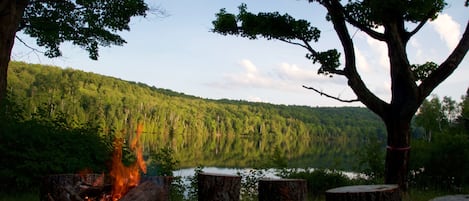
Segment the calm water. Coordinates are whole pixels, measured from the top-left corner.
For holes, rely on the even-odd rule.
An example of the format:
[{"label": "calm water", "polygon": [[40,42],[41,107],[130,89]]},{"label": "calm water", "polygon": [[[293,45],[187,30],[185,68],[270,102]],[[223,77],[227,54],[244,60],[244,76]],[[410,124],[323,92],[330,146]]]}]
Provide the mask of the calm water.
[{"label": "calm water", "polygon": [[[230,168],[208,167],[204,167],[201,171],[208,173],[225,174],[232,175],[236,175],[239,173],[243,174],[243,175],[247,174],[256,169],[250,168]],[[177,170],[173,172],[174,176],[188,177],[193,176],[194,176],[195,172],[195,168],[185,168],[183,169]],[[264,176],[262,177],[273,178],[279,178],[276,174],[274,169],[267,169],[263,170]],[[363,176],[356,173],[355,172],[341,171],[344,174],[350,178],[353,178],[359,176]],[[300,171],[303,169],[299,169]]]}]

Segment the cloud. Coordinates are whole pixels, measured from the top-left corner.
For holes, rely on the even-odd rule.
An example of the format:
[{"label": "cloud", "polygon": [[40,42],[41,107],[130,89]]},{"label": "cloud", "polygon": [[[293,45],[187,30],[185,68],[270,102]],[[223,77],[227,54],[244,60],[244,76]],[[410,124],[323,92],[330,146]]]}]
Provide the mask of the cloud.
[{"label": "cloud", "polygon": [[231,85],[235,86],[254,87],[267,88],[271,86],[273,82],[271,78],[267,77],[259,72],[258,68],[249,60],[245,59],[238,63],[243,67],[245,71],[241,73],[237,73],[225,75],[225,83]]},{"label": "cloud", "polygon": [[356,59],[357,67],[361,70],[366,73],[369,73],[371,71],[368,63],[366,58],[361,51],[360,51],[357,47],[355,51],[356,55]]},{"label": "cloud", "polygon": [[254,74],[258,73],[257,67],[249,60],[245,59],[243,59],[240,63],[245,69],[249,74]]},{"label": "cloud", "polygon": [[259,97],[255,96],[249,96],[247,99],[248,101],[253,102],[266,102],[264,101],[263,100],[263,99]]},{"label": "cloud", "polygon": [[374,39],[368,36],[367,35],[367,40],[366,38],[367,43],[375,53],[376,54],[378,55],[378,59],[377,61],[379,66],[380,66],[387,69],[388,67],[389,69],[389,59],[388,54],[387,47],[385,43]]},{"label": "cloud", "polygon": [[222,88],[243,88],[247,89],[251,88],[259,88],[284,91],[301,91],[305,90],[300,86],[314,82],[324,84],[330,83],[339,85],[343,85],[345,82],[339,76],[332,78],[327,77],[322,75],[318,75],[316,70],[311,68],[302,68],[296,65],[283,62],[276,67],[266,70],[266,68],[260,68],[248,59],[244,59],[239,62],[239,66],[244,70],[240,72],[228,73],[224,75],[222,80],[207,84],[213,87]]},{"label": "cloud", "polygon": [[293,64],[289,64],[284,62],[280,64],[278,68],[276,70],[279,77],[285,80],[307,81],[312,81],[310,80],[318,79],[317,71],[312,69],[303,69]]},{"label": "cloud", "polygon": [[437,19],[431,22],[430,23],[435,30],[440,36],[441,39],[444,40],[449,50],[450,50],[454,49],[457,45],[459,41],[461,33],[460,26],[457,22],[452,19],[452,17],[447,14],[440,14]]}]

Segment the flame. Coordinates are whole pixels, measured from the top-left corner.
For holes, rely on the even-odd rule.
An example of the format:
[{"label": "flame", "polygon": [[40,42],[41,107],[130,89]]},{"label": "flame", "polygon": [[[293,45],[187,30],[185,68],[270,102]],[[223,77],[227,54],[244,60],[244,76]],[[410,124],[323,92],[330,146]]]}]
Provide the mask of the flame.
[{"label": "flame", "polygon": [[134,163],[129,166],[125,166],[122,162],[122,153],[123,139],[116,139],[114,143],[114,149],[112,161],[112,167],[109,175],[113,178],[113,183],[112,200],[117,201],[124,195],[132,188],[138,185],[140,181],[140,170],[146,174],[146,166],[145,162],[143,158],[142,150],[138,141],[143,129],[143,124],[138,124],[136,132],[136,136],[132,140],[130,148],[136,153],[137,159]]}]

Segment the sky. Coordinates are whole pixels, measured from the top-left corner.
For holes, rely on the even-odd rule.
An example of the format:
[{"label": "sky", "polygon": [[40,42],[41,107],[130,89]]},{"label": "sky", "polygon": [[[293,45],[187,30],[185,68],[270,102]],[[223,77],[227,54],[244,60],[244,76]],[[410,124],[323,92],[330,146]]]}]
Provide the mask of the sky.
[{"label": "sky", "polygon": [[[163,10],[166,15],[150,14],[146,17],[133,18],[130,24],[131,30],[119,33],[127,42],[124,46],[101,47],[99,60],[95,61],[88,58],[88,52],[67,42],[61,46],[63,57],[50,59],[34,51],[16,39],[11,60],[71,68],[146,84],[204,98],[255,101],[289,105],[326,106],[364,106],[360,103],[346,103],[333,100],[310,90],[302,88],[303,85],[314,87],[328,94],[345,99],[355,99],[356,97],[341,76],[327,77],[317,74],[318,65],[305,58],[306,50],[300,47],[278,41],[261,39],[251,40],[234,36],[224,36],[211,32],[213,21],[217,12],[222,8],[235,13],[240,3],[246,3],[249,11],[254,13],[277,11],[282,14],[286,13],[298,19],[306,19],[321,30],[321,38],[312,46],[318,50],[326,50],[336,48],[342,50],[336,34],[331,24],[325,20],[325,9],[314,3],[309,3],[305,0],[226,0],[153,0],[147,2],[150,7]],[[436,20],[426,24],[424,28],[410,40],[407,49],[410,62],[416,64],[422,64],[429,60],[439,64],[448,56],[461,37],[469,18],[469,8],[463,6],[464,0],[451,0]],[[386,44],[370,38],[364,33],[350,26],[349,31],[353,36],[359,73],[370,90],[387,103],[390,99],[390,83]],[[449,96],[459,102],[469,86],[469,56],[466,56],[460,66],[452,75],[432,92],[439,97]],[[19,33],[18,37],[29,46],[41,50],[35,43],[35,39]]]}]

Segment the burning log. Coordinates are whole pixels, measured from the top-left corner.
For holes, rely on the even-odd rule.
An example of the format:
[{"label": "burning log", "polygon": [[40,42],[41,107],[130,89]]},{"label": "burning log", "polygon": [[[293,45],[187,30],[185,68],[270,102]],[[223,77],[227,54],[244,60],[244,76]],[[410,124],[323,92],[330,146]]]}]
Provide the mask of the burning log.
[{"label": "burning log", "polygon": [[241,181],[241,176],[225,175],[221,174],[199,173],[198,176],[198,201],[239,201],[240,197]]},{"label": "burning log", "polygon": [[398,185],[358,185],[356,186],[348,186],[336,188],[328,190],[325,194],[326,198],[326,201],[402,201],[400,191]]},{"label": "burning log", "polygon": [[[40,200],[43,201],[117,201],[112,198],[112,186],[109,182],[110,178],[100,174],[87,174],[83,175],[77,174],[62,174],[58,175],[50,175],[45,177],[40,187]],[[168,201],[170,198],[170,188],[172,180],[172,177],[155,176],[156,177],[143,177],[140,184],[133,188],[119,199],[119,201]]]},{"label": "burning log", "polygon": [[110,194],[112,187],[109,183],[105,181],[105,178],[103,174],[60,174],[56,175],[51,175],[44,177],[40,186],[40,201],[70,201],[101,200],[105,195]]},{"label": "burning log", "polygon": [[259,184],[258,188],[259,194],[259,201],[291,201],[289,200],[303,201],[307,200],[307,184],[306,180],[300,179],[274,179],[264,178],[259,180]]}]

